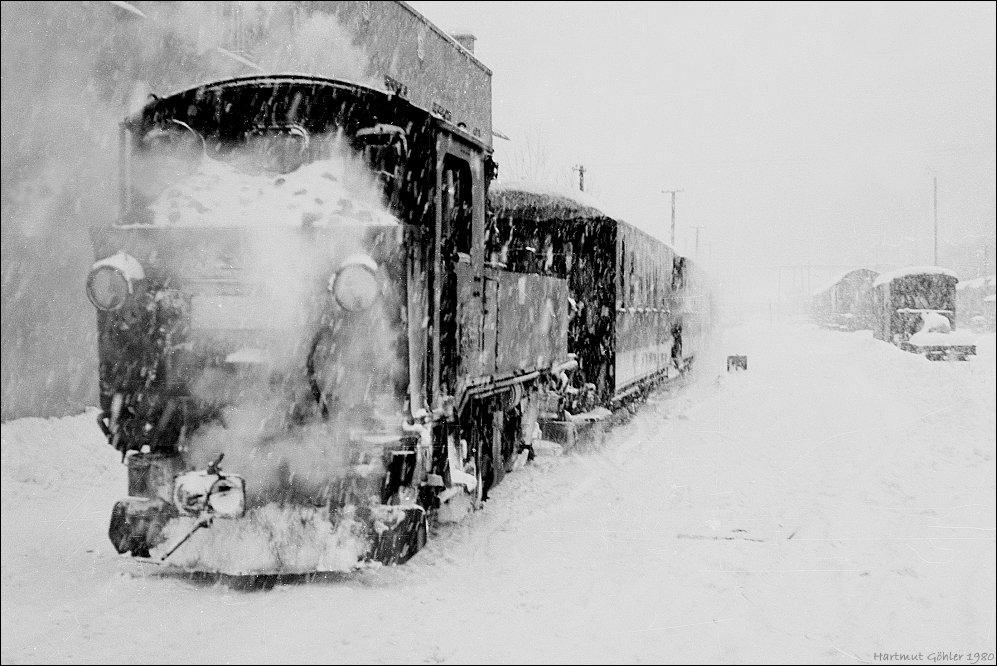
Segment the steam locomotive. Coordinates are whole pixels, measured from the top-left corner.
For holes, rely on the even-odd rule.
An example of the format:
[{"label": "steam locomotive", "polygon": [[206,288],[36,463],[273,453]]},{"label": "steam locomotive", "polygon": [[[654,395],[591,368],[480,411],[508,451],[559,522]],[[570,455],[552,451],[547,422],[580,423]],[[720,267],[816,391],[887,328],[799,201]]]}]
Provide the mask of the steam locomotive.
[{"label": "steam locomotive", "polygon": [[[400,85],[401,71],[385,75],[385,89],[315,75],[237,76],[153,99],[120,126],[120,216],[91,234],[96,260],[86,280],[86,293],[97,310],[101,428],[128,468],[128,495],[113,507],[108,535],[118,552],[190,570],[235,574],[298,573],[338,569],[366,560],[403,563],[425,544],[431,522],[478,508],[505,474],[529,459],[543,422],[599,407],[614,408],[689,367],[709,323],[709,300],[704,278],[693,264],[629,224],[527,189],[499,191],[490,142],[490,71],[440,33],[436,47],[464,67],[438,79]],[[486,100],[456,98],[448,85],[485,94]]]}]

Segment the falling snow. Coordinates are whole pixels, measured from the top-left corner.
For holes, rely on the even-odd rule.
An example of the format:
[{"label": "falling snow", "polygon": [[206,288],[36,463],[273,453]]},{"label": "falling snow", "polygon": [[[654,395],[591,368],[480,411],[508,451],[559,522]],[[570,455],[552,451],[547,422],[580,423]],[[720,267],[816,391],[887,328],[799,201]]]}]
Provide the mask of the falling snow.
[{"label": "falling snow", "polygon": [[[997,610],[997,353],[994,330],[995,31],[993,3],[914,4],[474,3],[321,3],[3,3],[2,346],[0,662],[22,663],[994,663]],[[157,365],[104,354],[149,321],[156,343],[186,326],[216,333],[169,347],[203,419],[188,432],[186,404],[172,445],[199,471],[224,453],[226,469],[249,478],[250,509],[242,519],[170,514],[147,558],[118,553],[108,537],[111,510],[129,491],[128,463],[98,405],[113,380],[144,383],[135,402],[154,406]],[[507,460],[509,475],[475,508],[483,481],[445,385],[474,361],[496,373],[469,381],[484,394],[505,360],[569,330],[568,317],[590,325],[567,361],[534,353],[537,377],[575,392],[562,421],[600,433],[593,441],[547,441],[536,417],[550,408],[526,381],[501,386],[482,403],[497,447],[529,440]],[[431,517],[428,543],[403,565],[384,565],[371,555],[372,530],[386,530],[444,485],[449,502]],[[358,470],[381,473],[383,451],[420,460],[393,496],[377,499],[363,523],[354,504],[334,505],[330,488]],[[208,82],[273,72],[306,92],[289,104],[264,84],[237,102],[195,91],[179,112],[166,95]],[[643,371],[640,354],[666,359],[665,384],[616,412],[584,400]],[[83,286],[94,266],[123,277],[131,302],[102,330]],[[650,346],[618,351],[595,333],[609,321],[634,340],[668,320]],[[313,74],[335,79],[341,114],[309,107]],[[575,355],[617,363],[603,376],[586,378]],[[143,435],[174,423],[172,403],[161,420],[134,417]],[[874,312],[871,302],[894,287],[906,306]],[[607,258],[582,249],[610,224]],[[132,286],[174,269],[185,267],[141,295]],[[296,122],[303,108],[322,119],[311,134]],[[499,318],[489,299],[519,312],[515,325]],[[178,297],[177,274],[207,290]],[[459,291],[435,270],[474,277]],[[592,295],[559,300],[579,280]],[[371,444],[352,460],[342,442]],[[475,354],[450,360],[449,352],[473,343]],[[437,17],[472,29],[436,30]],[[98,373],[108,357],[130,368]]]}]

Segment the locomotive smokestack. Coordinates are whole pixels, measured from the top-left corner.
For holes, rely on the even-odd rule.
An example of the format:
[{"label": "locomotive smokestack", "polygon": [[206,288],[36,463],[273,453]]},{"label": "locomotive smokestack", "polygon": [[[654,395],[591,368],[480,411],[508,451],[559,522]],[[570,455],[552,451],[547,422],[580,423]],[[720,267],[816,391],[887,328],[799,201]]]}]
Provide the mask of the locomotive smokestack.
[{"label": "locomotive smokestack", "polygon": [[474,44],[477,38],[469,31],[456,31],[450,34],[459,44],[472,54],[474,53]]}]

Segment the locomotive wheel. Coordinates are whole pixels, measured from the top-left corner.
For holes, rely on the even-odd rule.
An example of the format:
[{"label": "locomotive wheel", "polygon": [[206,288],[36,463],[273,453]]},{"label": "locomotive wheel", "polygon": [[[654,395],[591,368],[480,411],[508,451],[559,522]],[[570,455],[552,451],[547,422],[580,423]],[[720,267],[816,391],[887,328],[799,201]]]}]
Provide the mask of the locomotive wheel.
[{"label": "locomotive wheel", "polygon": [[411,515],[405,518],[402,523],[374,537],[372,559],[378,561],[387,566],[405,563],[425,546],[428,539],[428,518],[425,512],[420,512],[418,517]]},{"label": "locomotive wheel", "polygon": [[419,523],[414,534],[412,555],[413,555],[422,549],[426,544],[428,540],[428,525],[429,519],[428,514],[424,514],[423,518]]},{"label": "locomotive wheel", "polygon": [[482,413],[478,412],[472,425],[473,431],[473,455],[469,456],[474,462],[475,487],[471,497],[471,507],[472,511],[480,510],[488,498],[488,492],[492,484],[493,478],[492,462],[491,419],[487,412]]},{"label": "locomotive wheel", "polygon": [[483,457],[479,453],[477,463],[475,466],[475,489],[473,494],[472,509],[475,511],[482,509],[487,496],[484,486],[484,477],[483,470],[484,462]]},{"label": "locomotive wheel", "polygon": [[398,549],[397,555],[393,559],[393,563],[400,564],[405,563],[421,550],[426,545],[428,538],[428,516],[424,513],[422,513],[416,524],[407,529],[404,534],[398,536],[403,540]]}]

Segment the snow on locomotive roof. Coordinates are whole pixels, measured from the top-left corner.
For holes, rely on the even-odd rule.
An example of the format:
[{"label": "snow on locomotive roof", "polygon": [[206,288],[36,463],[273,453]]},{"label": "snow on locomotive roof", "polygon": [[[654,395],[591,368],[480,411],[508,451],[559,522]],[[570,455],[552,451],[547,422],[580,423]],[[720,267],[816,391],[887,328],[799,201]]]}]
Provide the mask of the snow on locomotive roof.
[{"label": "snow on locomotive roof", "polygon": [[897,269],[883,273],[874,281],[874,286],[880,286],[889,283],[896,279],[909,276],[926,274],[939,275],[946,275],[958,279],[957,274],[952,270],[936,266],[912,266]]},{"label": "snow on locomotive roof", "polygon": [[490,187],[490,195],[497,208],[510,207],[526,207],[542,209],[547,214],[557,219],[590,218],[620,218],[608,211],[605,205],[584,192],[562,188],[555,185],[545,184],[532,181],[521,180],[506,182],[494,181]]},{"label": "snow on locomotive roof", "polygon": [[609,219],[632,228],[670,249],[674,254],[683,256],[669,244],[627,221],[616,211],[609,210],[604,203],[583,192],[554,185],[532,181],[520,180],[505,182],[494,181],[490,186],[489,200],[501,216],[504,209],[510,208],[531,210],[543,218],[557,220],[598,219]]},{"label": "snow on locomotive roof", "polygon": [[287,226],[302,227],[325,227],[339,224],[360,225],[396,225],[399,221],[379,207],[375,191],[347,186],[346,164],[335,159],[312,162],[286,174],[247,173],[226,162],[204,157],[197,170],[162,191],[148,206],[154,226],[175,227]]}]

